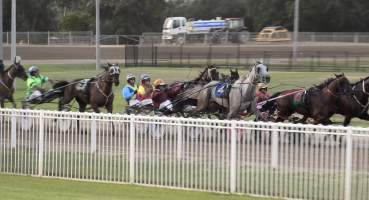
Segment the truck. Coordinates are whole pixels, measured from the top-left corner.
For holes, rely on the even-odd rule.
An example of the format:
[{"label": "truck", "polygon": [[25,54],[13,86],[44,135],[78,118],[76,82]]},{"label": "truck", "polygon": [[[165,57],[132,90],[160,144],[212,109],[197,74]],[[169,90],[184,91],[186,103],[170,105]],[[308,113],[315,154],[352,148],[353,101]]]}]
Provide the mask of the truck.
[{"label": "truck", "polygon": [[163,26],[162,37],[163,43],[168,44],[174,44],[182,45],[186,43],[227,43],[231,42],[245,44],[249,39],[249,33],[247,27],[244,26],[244,22],[243,18],[228,18],[222,19],[220,16],[215,19],[207,20],[188,20],[184,17],[169,17],[165,19]]}]

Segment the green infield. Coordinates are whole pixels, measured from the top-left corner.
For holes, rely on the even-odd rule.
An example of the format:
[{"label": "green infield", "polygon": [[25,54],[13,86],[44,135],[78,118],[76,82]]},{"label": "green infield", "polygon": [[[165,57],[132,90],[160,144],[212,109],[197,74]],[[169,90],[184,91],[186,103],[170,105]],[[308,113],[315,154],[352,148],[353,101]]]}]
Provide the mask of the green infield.
[{"label": "green infield", "polygon": [[[125,79],[127,72],[136,75],[138,82],[140,74],[147,73],[151,75],[153,80],[160,78],[169,83],[175,81],[183,81],[190,80],[197,76],[201,70],[200,68],[185,68],[163,67],[133,67],[129,68],[122,68],[121,83],[118,87],[114,87],[115,100],[114,101],[114,113],[123,113],[126,104],[121,95],[121,91],[126,82]],[[331,72],[303,72],[281,71],[273,71],[273,66],[271,66],[271,83],[269,84],[270,92],[271,93],[287,89],[300,88],[306,88],[319,83],[330,77],[335,75]],[[78,78],[87,78],[92,77],[100,73],[102,71],[96,71],[94,65],[39,65],[42,74],[54,80],[66,80],[71,81]],[[26,82],[19,79],[16,80],[16,90],[15,97],[18,107],[20,107],[20,103],[25,97]],[[352,83],[368,75],[361,72],[347,72],[346,75]],[[47,104],[39,105],[34,109],[39,109],[56,110],[57,106],[56,102]],[[355,119],[350,123],[354,126],[360,126],[367,127],[369,124],[361,120]],[[341,123],[344,119],[339,116],[334,116],[333,119],[336,123]],[[221,73],[229,73],[228,69],[220,69]],[[240,74],[246,73],[248,69],[240,69]],[[77,106],[77,103],[73,103],[74,111]],[[9,103],[6,107],[11,107]],[[101,111],[105,112],[105,108]],[[29,66],[24,66],[28,69]]]},{"label": "green infield", "polygon": [[149,199],[152,200],[158,199],[163,200],[186,200],[195,199],[208,200],[206,199],[217,200],[264,200],[269,198],[259,198],[246,196],[221,194],[204,192],[198,192],[179,190],[165,189],[161,188],[126,185],[112,184],[72,181],[53,179],[24,176],[17,176],[0,174],[0,189],[1,199],[12,200],[82,200],[86,199],[91,200],[101,200],[106,199],[113,200],[117,199],[122,200],[126,199],[133,200]]}]

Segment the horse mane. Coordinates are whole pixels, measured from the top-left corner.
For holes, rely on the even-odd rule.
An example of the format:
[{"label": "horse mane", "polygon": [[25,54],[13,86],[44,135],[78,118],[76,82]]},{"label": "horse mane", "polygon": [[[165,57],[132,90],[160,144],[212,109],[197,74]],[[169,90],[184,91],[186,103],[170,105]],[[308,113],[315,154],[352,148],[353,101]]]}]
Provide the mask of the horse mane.
[{"label": "horse mane", "polygon": [[327,79],[323,82],[317,85],[315,85],[311,88],[320,89],[320,90],[327,86],[333,81],[337,79],[338,78],[329,78]]},{"label": "horse mane", "polygon": [[207,66],[204,70],[199,73],[198,77],[193,80],[193,81],[197,82],[201,80],[203,75],[207,72],[208,68]]}]

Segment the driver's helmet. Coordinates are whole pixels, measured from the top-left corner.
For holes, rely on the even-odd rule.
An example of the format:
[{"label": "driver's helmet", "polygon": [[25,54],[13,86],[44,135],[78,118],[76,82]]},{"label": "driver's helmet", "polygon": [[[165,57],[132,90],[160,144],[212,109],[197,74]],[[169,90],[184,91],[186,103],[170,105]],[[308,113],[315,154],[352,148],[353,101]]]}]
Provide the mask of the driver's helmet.
[{"label": "driver's helmet", "polygon": [[31,66],[28,70],[29,74],[32,75],[37,72],[39,72],[39,70],[37,66]]},{"label": "driver's helmet", "polygon": [[131,79],[135,79],[135,76],[133,74],[129,74],[126,76],[126,80],[129,81]]},{"label": "driver's helmet", "polygon": [[258,86],[259,90],[262,89],[267,89],[268,88],[267,84],[263,83],[259,83]]},{"label": "driver's helmet", "polygon": [[150,80],[150,76],[147,74],[142,74],[140,78],[141,78],[141,82],[142,81]]},{"label": "driver's helmet", "polygon": [[153,84],[155,86],[153,87],[163,86],[167,84],[161,79],[156,79]]}]

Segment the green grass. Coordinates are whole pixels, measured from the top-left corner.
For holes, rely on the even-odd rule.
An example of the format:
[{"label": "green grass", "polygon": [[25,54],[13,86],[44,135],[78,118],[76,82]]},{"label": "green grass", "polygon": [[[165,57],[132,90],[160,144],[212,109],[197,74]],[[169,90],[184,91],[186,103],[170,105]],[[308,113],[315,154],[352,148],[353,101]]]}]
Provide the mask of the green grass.
[{"label": "green grass", "polygon": [[200,192],[164,189],[160,188],[136,186],[132,185],[119,185],[115,184],[93,183],[40,178],[24,176],[17,176],[0,174],[0,189],[1,199],[8,200],[34,200],[47,200],[51,199],[56,200],[80,200],[87,199],[91,200],[106,199],[112,200],[119,199],[128,199],[132,200],[137,199],[148,199],[153,200],[157,199],[164,200],[177,200],[198,199],[207,200],[205,199],[218,200],[224,199],[231,200],[236,199],[243,200],[256,200],[267,199],[265,198],[257,198],[245,196],[231,195]]},{"label": "green grass", "polygon": [[[118,87],[114,87],[115,100],[114,103],[114,113],[123,113],[125,106],[125,102],[122,98],[121,91],[126,82],[125,77],[127,73],[134,73],[138,80],[141,73],[147,73],[151,75],[153,80],[157,78],[161,78],[168,82],[190,80],[198,75],[201,69],[199,68],[191,68],[147,67],[133,67],[131,68],[122,68],[121,83]],[[333,73],[329,72],[302,72],[280,71],[272,71],[271,73],[272,79],[270,84],[270,92],[273,93],[282,90],[303,87],[308,87],[321,82],[328,78],[333,76]],[[47,76],[55,80],[73,80],[79,78],[86,78],[91,77],[99,73],[101,71],[96,71],[94,65],[39,65],[42,74]],[[24,81],[18,79],[16,83],[16,89],[15,98],[19,108],[20,106],[20,101],[24,99],[26,84]],[[356,81],[367,75],[361,72],[347,72],[346,74],[352,82]],[[37,106],[37,109],[57,110],[57,103],[50,103]],[[367,127],[369,123],[356,119],[350,123],[354,126],[360,126]],[[343,118],[338,116],[334,116],[333,120],[337,122],[342,122]],[[221,73],[228,73],[228,69],[221,69]],[[246,73],[246,69],[242,69],[239,74]],[[77,107],[77,103],[74,103],[73,107]],[[6,107],[11,107],[9,103]],[[274,69],[272,65],[270,69]],[[105,108],[101,111],[105,112]]]}]

